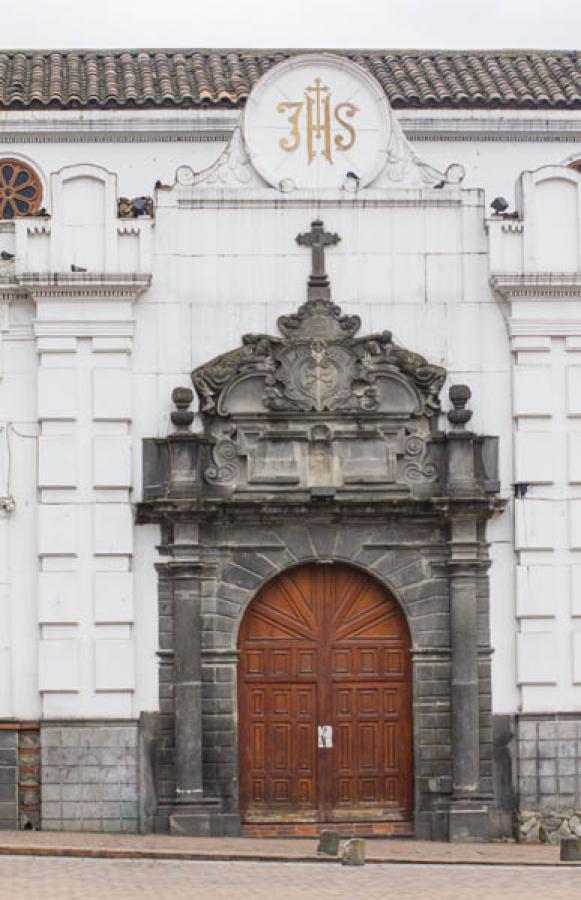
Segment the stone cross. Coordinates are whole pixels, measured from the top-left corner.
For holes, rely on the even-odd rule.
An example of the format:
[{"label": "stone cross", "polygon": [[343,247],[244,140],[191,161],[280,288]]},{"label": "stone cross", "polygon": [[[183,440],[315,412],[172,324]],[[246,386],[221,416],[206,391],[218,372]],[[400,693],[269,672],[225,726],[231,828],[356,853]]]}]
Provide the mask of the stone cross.
[{"label": "stone cross", "polygon": [[325,271],[325,260],[324,255],[325,247],[332,246],[338,244],[341,239],[337,233],[324,232],[324,223],[320,220],[316,220],[312,222],[310,232],[297,235],[296,240],[297,244],[311,248],[311,252],[312,268],[308,283],[310,288],[329,288],[329,280]]}]

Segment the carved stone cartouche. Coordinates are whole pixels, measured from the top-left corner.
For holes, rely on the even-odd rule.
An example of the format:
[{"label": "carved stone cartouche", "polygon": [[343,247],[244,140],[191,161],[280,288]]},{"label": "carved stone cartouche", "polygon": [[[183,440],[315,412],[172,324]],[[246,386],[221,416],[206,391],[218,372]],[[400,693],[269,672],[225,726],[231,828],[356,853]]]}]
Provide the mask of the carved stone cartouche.
[{"label": "carved stone cartouche", "polygon": [[437,468],[430,456],[429,437],[440,404],[439,395],[446,371],[396,344],[390,331],[360,336],[361,318],[345,314],[331,301],[324,253],[340,241],[339,235],[325,231],[323,221],[313,221],[310,232],[298,235],[297,243],[311,250],[311,271],[307,285],[307,300],[294,313],[278,318],[279,336],[246,334],[240,347],[216,358],[192,372],[210,457],[203,474],[206,483],[223,493],[297,489],[328,488],[347,491],[361,489],[409,492],[437,480]]},{"label": "carved stone cartouche", "polygon": [[[228,416],[234,410],[252,413],[271,411],[276,412],[390,412],[389,391],[398,386],[407,397],[408,413],[415,407],[415,415],[433,415],[440,410],[439,393],[445,378],[445,369],[430,364],[422,357],[395,344],[389,331],[357,338],[360,322],[359,316],[342,315],[340,308],[327,299],[314,299],[303,304],[295,314],[281,317],[277,323],[283,338],[257,334],[244,336],[242,347],[216,358],[192,373],[192,380],[198,394],[201,413]],[[251,379],[260,382],[260,406],[256,407],[256,389],[244,410],[244,383],[247,393]]]}]

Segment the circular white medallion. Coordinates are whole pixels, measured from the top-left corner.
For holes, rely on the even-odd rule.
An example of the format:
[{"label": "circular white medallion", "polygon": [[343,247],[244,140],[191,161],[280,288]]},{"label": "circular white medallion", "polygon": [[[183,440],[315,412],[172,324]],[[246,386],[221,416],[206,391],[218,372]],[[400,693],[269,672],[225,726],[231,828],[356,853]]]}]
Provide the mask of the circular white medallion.
[{"label": "circular white medallion", "polygon": [[242,118],[242,132],[247,152],[255,168],[268,183],[280,190],[291,181],[298,189],[341,188],[348,176],[360,187],[366,186],[377,176],[385,164],[391,128],[389,107],[382,88],[366,71],[344,58],[322,53],[296,56],[272,68],[258,81],[248,99]]}]

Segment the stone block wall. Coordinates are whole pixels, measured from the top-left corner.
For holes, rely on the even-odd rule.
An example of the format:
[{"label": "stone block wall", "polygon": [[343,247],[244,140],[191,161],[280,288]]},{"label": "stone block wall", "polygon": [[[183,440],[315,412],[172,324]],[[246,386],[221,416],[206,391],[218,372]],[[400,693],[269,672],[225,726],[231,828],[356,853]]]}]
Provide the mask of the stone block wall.
[{"label": "stone block wall", "polygon": [[519,782],[520,808],[550,812],[557,810],[564,810],[581,807],[581,715],[553,714],[538,715],[523,715],[519,717],[518,731]]},{"label": "stone block wall", "polygon": [[26,830],[36,830],[40,828],[41,822],[41,807],[40,784],[41,775],[40,760],[40,727],[36,724],[23,724],[20,728],[18,734],[18,796],[19,828]]},{"label": "stone block wall", "polygon": [[[365,525],[322,526],[318,524],[288,525],[270,529],[255,527],[250,538],[247,527],[230,525],[225,535],[224,528],[208,526],[203,535],[204,544],[212,547],[212,564],[201,581],[202,619],[202,678],[203,778],[206,795],[220,802],[218,817],[225,833],[238,829],[237,660],[236,642],[239,623],[250,600],[262,584],[290,564],[333,555],[339,560],[354,561],[395,587],[404,604],[414,639],[413,666],[414,699],[415,823],[417,837],[445,840],[448,835],[445,810],[452,795],[452,742],[450,712],[449,572],[441,563],[445,557],[444,534],[434,526],[414,526],[407,531],[405,523],[396,522],[377,528]],[[151,762],[157,809],[152,826],[155,831],[167,831],[169,814],[175,798],[174,613],[171,575],[159,566],[159,732],[154,742]],[[480,783],[482,793],[493,798],[490,658],[487,578],[482,574],[478,584],[479,703],[480,723]],[[382,542],[419,538],[425,538],[421,552],[400,547],[386,551]],[[513,820],[508,815],[508,826],[497,816],[490,832],[493,836],[508,833]]]},{"label": "stone block wall", "polygon": [[40,748],[39,727],[37,723],[0,722],[0,830],[13,829],[38,829],[40,825]]},{"label": "stone block wall", "polygon": [[18,731],[12,728],[8,729],[0,725],[0,829],[18,829]]},{"label": "stone block wall", "polygon": [[568,825],[562,825],[573,818],[573,828],[578,825],[577,819],[581,817],[581,714],[521,714],[517,725],[518,740],[519,839],[553,841],[552,835],[560,831],[559,837],[571,833]]},{"label": "stone block wall", "polygon": [[133,832],[139,831],[139,791],[138,722],[104,720],[77,723],[55,722],[41,726],[42,790],[42,828],[46,830],[75,831]]}]

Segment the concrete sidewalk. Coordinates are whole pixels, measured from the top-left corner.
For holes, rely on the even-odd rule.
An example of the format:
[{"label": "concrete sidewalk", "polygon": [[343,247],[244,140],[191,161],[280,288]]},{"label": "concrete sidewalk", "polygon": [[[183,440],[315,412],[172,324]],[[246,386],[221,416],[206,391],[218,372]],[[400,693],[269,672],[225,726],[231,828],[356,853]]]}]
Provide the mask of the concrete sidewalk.
[{"label": "concrete sidewalk", "polygon": [[[3,831],[0,835],[0,855],[91,858],[291,862],[330,862],[335,858],[317,856],[317,839],[253,838],[192,838],[161,835],[133,835],[45,832]],[[573,864],[560,863],[558,846],[505,843],[470,844],[454,844],[392,839],[369,839],[367,843],[367,862],[373,863],[451,865],[526,866],[556,866]]]}]

